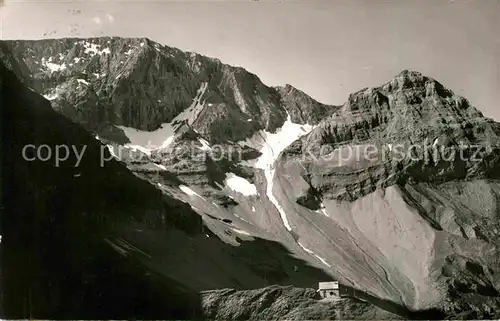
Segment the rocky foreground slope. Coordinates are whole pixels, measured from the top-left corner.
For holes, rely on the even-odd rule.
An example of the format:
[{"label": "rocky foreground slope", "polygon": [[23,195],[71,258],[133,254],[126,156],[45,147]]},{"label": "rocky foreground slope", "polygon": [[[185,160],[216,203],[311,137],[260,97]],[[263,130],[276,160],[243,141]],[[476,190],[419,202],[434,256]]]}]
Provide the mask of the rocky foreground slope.
[{"label": "rocky foreground slope", "polygon": [[[148,39],[104,38],[84,39],[58,39],[34,41],[10,41],[2,43],[4,61],[28,87],[48,98],[55,110],[78,123],[109,149],[105,162],[120,161],[170,202],[189,203],[166,209],[165,217],[180,225],[179,212],[190,221],[163,236],[141,224],[115,224],[112,246],[118,253],[129,252],[131,247],[143,253],[135,258],[156,273],[177,280],[193,292],[225,288],[248,289],[277,284],[308,287],[333,278],[359,291],[368,301],[386,309],[394,305],[399,315],[412,311],[444,312],[453,318],[492,318],[500,305],[499,196],[500,124],[484,117],[477,109],[435,80],[413,71],[404,71],[381,87],[364,89],[351,95],[343,106],[329,106],[317,102],[293,86],[269,87],[241,68],[227,66],[217,60],[163,46]],[[291,307],[281,308],[282,290],[267,287],[259,292],[217,291],[202,295],[204,314],[216,318],[266,318],[274,313],[283,318],[332,318],[329,308],[302,298],[308,290],[292,290]],[[234,300],[253,300],[262,294],[271,306],[234,310]],[[295,314],[295,305],[309,304],[317,314]],[[375,313],[370,305],[368,316],[386,318]],[[186,225],[193,236],[184,236]]]},{"label": "rocky foreground slope", "polygon": [[[399,320],[402,316],[380,308],[376,308],[360,300],[341,300],[330,302],[318,300],[314,289],[305,289],[289,287],[274,286],[261,289],[244,291],[238,291],[231,289],[208,291],[202,292],[202,311],[207,318],[217,320],[336,320]],[[390,306],[384,305],[385,309],[391,310]],[[397,308],[395,312],[403,312]]]}]

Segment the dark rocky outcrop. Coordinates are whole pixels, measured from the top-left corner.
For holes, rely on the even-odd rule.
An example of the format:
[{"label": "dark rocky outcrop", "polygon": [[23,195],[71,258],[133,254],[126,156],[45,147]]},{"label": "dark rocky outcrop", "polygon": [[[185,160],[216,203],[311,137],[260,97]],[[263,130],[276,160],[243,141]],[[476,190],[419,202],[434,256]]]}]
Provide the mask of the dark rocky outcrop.
[{"label": "dark rocky outcrop", "polygon": [[[161,313],[166,316],[182,317],[196,304],[197,296],[179,290],[176,281],[163,277],[147,276],[129,260],[124,260],[103,241],[103,237],[111,237],[116,226],[133,223],[166,232],[170,229],[183,230],[190,233],[201,228],[201,218],[179,201],[165,197],[149,183],[138,178],[123,165],[113,160],[101,165],[100,158],[108,152],[86,130],[54,112],[47,100],[22,85],[4,65],[0,64],[2,187],[2,317],[26,318],[30,315],[52,319],[67,318],[77,315],[87,318],[106,317],[124,317],[133,314],[147,318]],[[80,163],[73,152],[57,166],[54,162],[57,145],[86,149]],[[47,145],[52,151],[52,158],[45,161],[29,160],[37,154],[29,150],[23,155],[23,148],[31,144],[36,147]],[[179,301],[172,300],[169,308],[165,309],[164,300],[169,296],[179,296]],[[128,292],[120,291],[121,287],[130,288]]]}]

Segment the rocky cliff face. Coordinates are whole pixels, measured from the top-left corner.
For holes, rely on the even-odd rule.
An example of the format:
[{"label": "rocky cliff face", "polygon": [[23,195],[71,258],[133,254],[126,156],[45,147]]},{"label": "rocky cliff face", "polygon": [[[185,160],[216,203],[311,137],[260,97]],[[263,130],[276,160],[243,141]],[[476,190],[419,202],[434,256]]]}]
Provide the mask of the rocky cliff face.
[{"label": "rocky cliff face", "polygon": [[32,87],[50,99],[55,109],[99,135],[105,137],[104,125],[111,124],[152,131],[159,128],[161,124],[170,122],[190,105],[198,92],[199,103],[203,105],[192,120],[192,126],[210,142],[219,142],[229,140],[243,140],[260,129],[272,131],[281,126],[286,118],[287,109],[293,116],[293,120],[301,123],[316,122],[324,115],[330,114],[329,107],[315,102],[306,95],[290,87],[276,89],[264,85],[258,77],[240,68],[223,64],[218,60],[164,46],[148,39],[128,39],[112,37],[86,39],[55,39],[36,41],[5,41],[21,67],[25,65],[31,76]]},{"label": "rocky cliff face", "polygon": [[[373,289],[379,297],[399,297],[400,302],[415,309],[420,309],[448,304],[443,302],[458,295],[474,292],[486,302],[498,294],[499,255],[498,251],[499,215],[497,211],[498,193],[499,146],[498,125],[485,117],[462,97],[457,96],[436,81],[417,72],[404,71],[382,87],[364,89],[352,95],[336,114],[324,119],[310,132],[284,150],[276,164],[273,186],[275,195],[279,197],[293,231],[310,242],[323,243],[324,249],[320,254],[329,262],[335,262],[337,271],[347,279],[364,284],[365,289],[370,288],[368,278],[374,280]],[[307,221],[320,222],[312,225],[321,235],[311,237],[311,229],[302,228]],[[472,277],[465,265],[478,267],[479,273]],[[339,243],[339,238],[347,243],[332,252],[332,242]],[[322,212],[328,218],[315,218],[314,211]],[[343,256],[348,247],[350,257]]]},{"label": "rocky cliff face", "polygon": [[[500,142],[497,124],[487,119],[464,98],[455,95],[436,81],[415,72],[404,71],[382,87],[366,89],[351,95],[340,111],[322,121],[308,136],[304,137],[285,152],[288,157],[299,153],[307,158],[302,163],[307,169],[307,179],[315,191],[325,194],[330,198],[353,201],[372,192],[378,187],[389,186],[402,181],[414,181],[440,183],[455,179],[497,178],[496,171],[500,155],[498,149]],[[327,171],[323,167],[328,166]]]},{"label": "rocky cliff face", "polygon": [[[118,224],[110,243],[115,251],[131,253],[130,244],[144,253],[133,257],[156,274],[174,279],[193,292],[233,287],[200,295],[203,315],[215,318],[268,318],[272,315],[293,319],[342,317],[345,307],[369,311],[351,317],[384,317],[371,306],[359,306],[349,301],[335,306],[318,304],[305,289],[332,278],[363,293],[369,302],[387,310],[387,302],[398,307],[397,311],[439,311],[456,318],[492,318],[499,305],[500,255],[497,242],[500,231],[500,213],[498,209],[500,124],[486,118],[464,98],[458,96],[437,81],[414,71],[404,71],[380,87],[364,89],[350,95],[343,106],[330,106],[317,102],[293,86],[267,87],[255,75],[213,59],[167,47],[146,39],[102,38],[4,42],[1,57],[29,87],[47,97],[56,111],[82,125],[110,150],[107,160],[117,159],[150,186],[134,197],[149,204],[147,195],[160,195],[167,206],[160,218],[169,219],[169,233],[162,235],[144,223]],[[266,302],[251,304],[248,309],[234,309],[235,300]],[[263,288],[272,284],[293,285],[302,289]],[[308,312],[302,315],[296,306],[304,307]],[[238,292],[258,287],[263,290]]]}]

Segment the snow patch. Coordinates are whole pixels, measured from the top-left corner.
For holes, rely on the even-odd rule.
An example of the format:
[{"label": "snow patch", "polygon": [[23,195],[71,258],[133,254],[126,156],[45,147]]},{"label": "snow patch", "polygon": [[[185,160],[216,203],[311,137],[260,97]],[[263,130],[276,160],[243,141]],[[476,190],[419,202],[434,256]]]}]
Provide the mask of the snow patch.
[{"label": "snow patch", "polygon": [[273,168],[275,162],[281,152],[292,143],[299,138],[309,133],[314,127],[310,125],[303,125],[294,123],[291,121],[291,117],[288,113],[287,119],[281,128],[276,131],[276,133],[272,133],[263,131],[257,134],[263,137],[264,143],[260,151],[262,154],[255,165],[255,167],[266,170]]},{"label": "snow patch", "polygon": [[274,163],[284,149],[300,137],[310,132],[314,127],[310,125],[303,125],[294,123],[291,121],[291,117],[287,112],[287,119],[281,128],[274,133],[263,131],[257,133],[264,141],[263,145],[260,149],[261,154],[254,166],[264,170],[267,183],[266,193],[269,199],[277,209],[286,228],[290,231],[292,230],[285,212],[273,194]]},{"label": "snow patch", "polygon": [[138,151],[143,153],[149,156],[151,156],[151,152],[150,150],[145,148],[142,146],[138,145],[126,144],[124,147],[133,151],[133,152],[137,152]]},{"label": "snow patch", "polygon": [[[123,130],[130,142],[124,146],[139,149],[148,155],[153,151],[163,150],[168,148],[173,141],[176,130],[181,126],[183,122],[187,122],[190,125],[195,121],[199,113],[203,108],[204,104],[200,102],[201,98],[205,92],[208,85],[205,81],[201,86],[191,105],[184,111],[178,115],[169,123],[165,123],[160,126],[160,128],[154,131],[143,131],[131,127],[119,126],[114,125],[119,129]],[[203,139],[204,143],[200,141],[204,147],[202,148],[210,148],[207,141]]]},{"label": "snow patch", "polygon": [[245,222],[251,225],[254,225],[252,223],[248,221],[236,214],[234,214],[235,216],[236,217]]},{"label": "snow patch", "polygon": [[245,196],[257,195],[257,189],[255,185],[251,183],[247,180],[246,179],[236,175],[233,173],[227,173],[226,176],[225,184],[231,189]]},{"label": "snow patch", "polygon": [[64,63],[62,64],[57,64],[49,62],[45,62],[45,67],[47,67],[49,71],[54,72],[58,71],[62,71],[62,70],[66,69],[66,65]]},{"label": "snow patch", "polygon": [[250,236],[252,235],[246,231],[234,228],[232,230],[237,233],[240,234]]},{"label": "snow patch", "polygon": [[299,246],[300,246],[308,253],[314,256],[319,260],[325,265],[331,268],[331,266],[326,260],[319,256],[309,249],[307,248],[299,242],[298,241]]},{"label": "snow patch", "polygon": [[243,113],[247,113],[248,109],[248,107],[244,98],[241,92],[237,81],[236,80],[234,75],[232,75],[231,78],[231,83],[233,90],[234,98],[234,102],[235,100],[237,107],[238,105]]},{"label": "snow patch", "polygon": [[124,131],[125,135],[131,141],[124,146],[138,149],[149,155],[150,155],[152,151],[159,148],[163,148],[169,145],[173,139],[174,133],[174,128],[168,124],[162,124],[160,128],[154,131],[144,131],[129,127],[121,126],[115,126]]},{"label": "snow patch", "polygon": [[188,125],[192,125],[197,118],[204,106],[204,104],[201,100],[208,86],[208,82],[201,83],[201,85],[197,92],[197,93],[191,105],[184,111],[179,114],[173,121],[173,123],[183,121],[187,121]]},{"label": "snow patch", "polygon": [[316,211],[316,212],[324,215],[328,217],[329,217],[328,213],[326,211],[326,207],[322,204],[320,204],[320,209]]},{"label": "snow patch", "polygon": [[92,43],[86,42],[86,40],[83,44],[84,48],[85,48],[84,52],[85,54],[89,54],[92,56],[97,55],[101,55],[104,53],[108,53],[109,55],[110,51],[109,48],[102,49],[99,49],[100,45]]},{"label": "snow patch", "polygon": [[57,93],[51,93],[53,94],[49,94],[43,95],[43,97],[50,101],[51,101],[57,98],[58,97]]},{"label": "snow patch", "polygon": [[179,187],[181,191],[182,191],[186,194],[190,196],[197,196],[203,199],[203,197],[198,194],[190,188],[189,187],[184,185],[180,185]]},{"label": "snow patch", "polygon": [[160,169],[166,171],[167,169],[164,165],[160,164],[154,164]]},{"label": "snow patch", "polygon": [[273,180],[275,169],[270,169],[272,170],[265,170],[265,176],[267,183],[266,193],[269,199],[278,211],[285,227],[288,231],[292,231],[292,229],[287,218],[286,213],[279,203],[277,199],[274,197],[273,190]]},{"label": "snow patch", "polygon": [[77,79],[78,83],[80,83],[84,84],[88,86],[89,84],[90,83],[83,79]]},{"label": "snow patch", "polygon": [[120,157],[115,154],[114,151],[114,146],[110,145],[106,145],[106,146],[108,149],[111,155],[116,158],[119,159]]},{"label": "snow patch", "polygon": [[111,241],[107,239],[104,240],[111,246],[111,247],[124,256],[127,256],[128,252],[122,248]]},{"label": "snow patch", "polygon": [[198,140],[202,145],[201,150],[207,151],[212,149],[211,148],[209,144],[205,139],[201,138],[198,139]]}]

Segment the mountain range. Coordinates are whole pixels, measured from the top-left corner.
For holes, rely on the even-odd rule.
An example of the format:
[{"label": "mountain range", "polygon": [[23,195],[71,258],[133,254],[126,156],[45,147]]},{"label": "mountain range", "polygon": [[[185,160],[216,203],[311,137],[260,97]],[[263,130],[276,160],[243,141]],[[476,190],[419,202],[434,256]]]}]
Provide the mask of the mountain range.
[{"label": "mountain range", "polygon": [[[321,104],[294,86],[268,87],[254,74],[215,59],[165,46],[146,38],[101,37],[85,39],[10,40],[0,42],[2,118],[3,207],[2,220],[2,291],[4,315],[13,318],[131,318],[295,319],[497,318],[500,304],[500,176],[500,124],[483,116],[466,98],[457,95],[436,80],[415,71],[404,70],[386,83],[350,94],[343,106]],[[315,297],[317,282],[337,280],[356,295],[328,305]],[[51,157],[41,158],[41,145],[52,151]],[[55,152],[67,151],[65,159]]]}]

